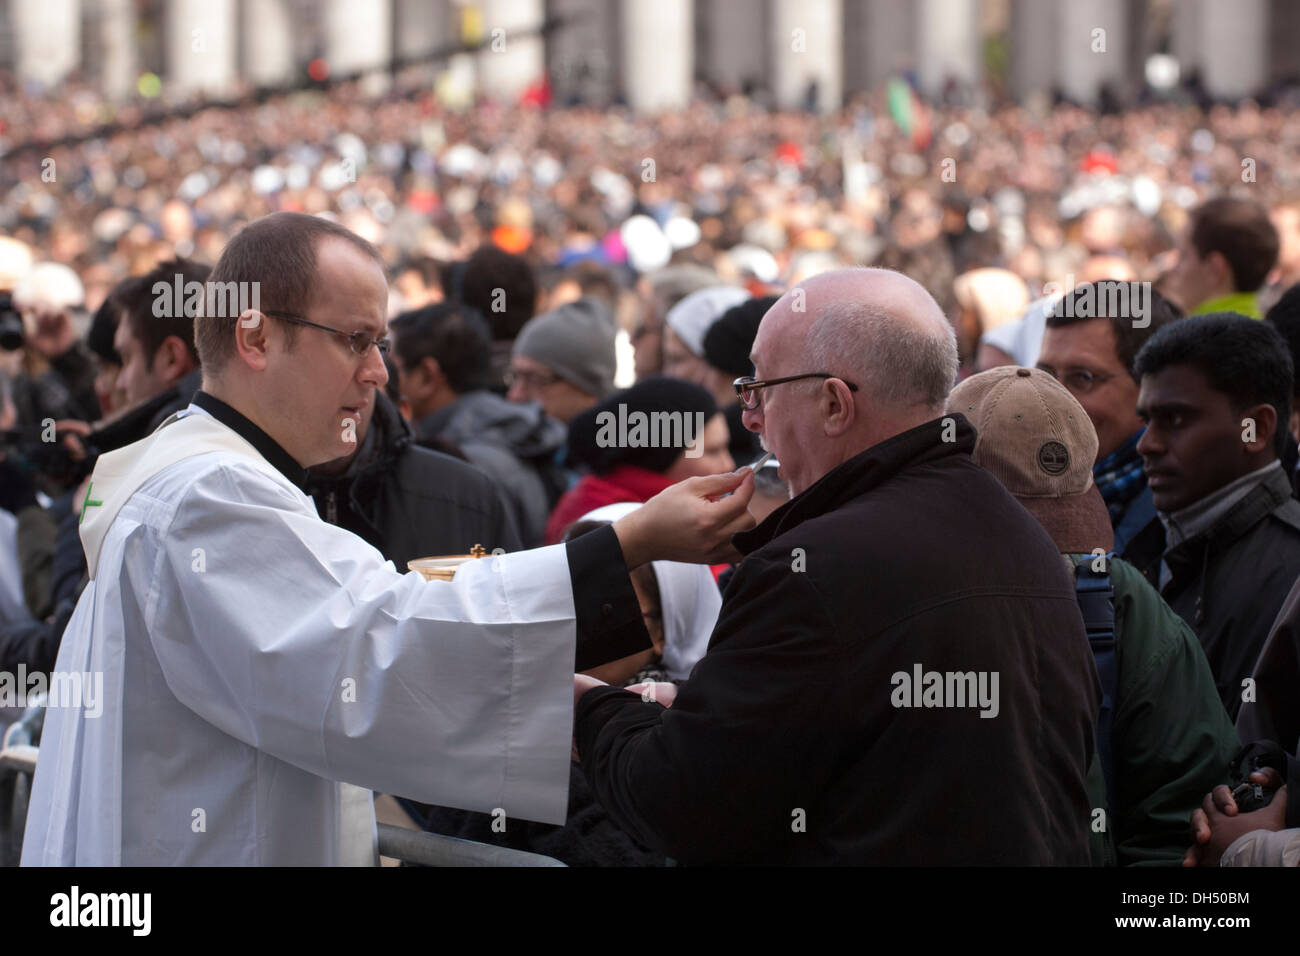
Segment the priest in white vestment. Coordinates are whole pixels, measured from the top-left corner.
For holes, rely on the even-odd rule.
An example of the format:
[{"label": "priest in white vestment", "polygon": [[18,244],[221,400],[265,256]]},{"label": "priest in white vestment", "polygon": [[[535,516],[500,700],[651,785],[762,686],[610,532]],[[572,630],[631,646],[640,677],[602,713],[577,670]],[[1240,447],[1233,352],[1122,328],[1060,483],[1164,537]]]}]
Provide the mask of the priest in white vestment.
[{"label": "priest in white vestment", "polygon": [[143,441],[101,457],[83,499],[81,534],[91,577],[64,636],[55,672],[103,675],[99,717],[73,703],[48,709],[23,846],[23,865],[338,864],[374,862],[375,822],[368,790],[396,793],[426,802],[557,824],[565,819],[573,713],[573,671],[641,651],[650,644],[626,570],[649,559],[706,560],[722,554],[731,533],[753,524],[744,509],[753,485],[747,474],[689,481],[673,487],[618,524],[567,544],[467,563],[448,584],[401,573],[359,537],[322,521],[301,486],[303,468],[344,455],[387,377],[379,354],[388,292],[378,253],[353,234],[319,218],[283,213],[254,222],[230,242],[211,282],[259,283],[260,306],[238,312],[208,307],[196,333],[205,385],[192,404]]}]

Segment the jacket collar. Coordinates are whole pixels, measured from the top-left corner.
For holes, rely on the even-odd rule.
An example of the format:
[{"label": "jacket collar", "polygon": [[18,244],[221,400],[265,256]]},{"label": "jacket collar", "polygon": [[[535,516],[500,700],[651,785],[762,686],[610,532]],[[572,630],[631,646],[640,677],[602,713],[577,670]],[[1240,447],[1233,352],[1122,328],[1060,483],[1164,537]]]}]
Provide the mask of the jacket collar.
[{"label": "jacket collar", "polygon": [[1204,549],[1213,547],[1217,552],[1241,537],[1293,496],[1290,481],[1281,467],[1270,469],[1263,479],[1225,511],[1209,528],[1169,549],[1165,558],[1171,569],[1177,573],[1175,566],[1186,567]]},{"label": "jacket collar", "polygon": [[267,433],[231,406],[200,389],[195,393],[192,404],[202,409],[234,431],[247,441],[274,467],[299,489],[304,487],[307,474],[305,469]]},{"label": "jacket collar", "polygon": [[1217,526],[1223,518],[1231,512],[1234,505],[1249,494],[1251,490],[1268,480],[1274,471],[1280,470],[1280,466],[1275,459],[1267,465],[1240,477],[1178,511],[1171,513],[1158,512],[1158,516],[1166,528],[1166,537],[1172,548]]},{"label": "jacket collar", "polygon": [[[775,510],[756,528],[733,535],[733,545],[745,555],[762,547],[775,537],[804,522],[830,512],[878,487],[894,476],[911,468],[957,455],[971,456],[976,442],[976,430],[961,413],[952,413],[937,418],[886,440],[849,459],[826,474],[802,493]],[[945,421],[951,419],[956,425],[951,441],[944,441]]]},{"label": "jacket collar", "polygon": [[1221,312],[1236,312],[1255,319],[1260,319],[1262,315],[1258,305],[1256,294],[1252,292],[1236,292],[1231,294],[1202,303],[1190,311],[1190,315],[1200,315]]}]

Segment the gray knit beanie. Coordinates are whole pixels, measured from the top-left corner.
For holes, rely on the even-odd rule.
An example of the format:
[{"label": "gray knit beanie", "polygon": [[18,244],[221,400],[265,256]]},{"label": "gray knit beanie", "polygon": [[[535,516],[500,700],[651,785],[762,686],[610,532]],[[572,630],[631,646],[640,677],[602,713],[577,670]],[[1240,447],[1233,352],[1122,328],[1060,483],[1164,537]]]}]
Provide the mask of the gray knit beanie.
[{"label": "gray knit beanie", "polygon": [[538,362],[585,393],[601,398],[612,391],[616,366],[615,345],[616,331],[613,317],[602,303],[592,298],[583,298],[533,318],[524,325],[514,343],[512,353],[524,356]]}]

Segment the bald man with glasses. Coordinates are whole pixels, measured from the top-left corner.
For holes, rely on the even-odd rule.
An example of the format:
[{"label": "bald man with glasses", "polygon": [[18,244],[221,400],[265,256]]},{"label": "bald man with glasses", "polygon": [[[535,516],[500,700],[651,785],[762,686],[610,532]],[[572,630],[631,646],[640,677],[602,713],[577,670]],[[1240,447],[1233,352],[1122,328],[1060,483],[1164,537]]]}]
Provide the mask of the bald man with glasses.
[{"label": "bald man with glasses", "polygon": [[576,742],[587,781],[612,817],[639,841],[684,864],[1086,865],[1090,808],[1085,785],[1097,708],[1095,671],[1072,587],[1050,537],[994,478],[971,461],[975,431],[962,415],[943,412],[959,366],[954,331],[931,296],[911,279],[883,269],[851,269],[823,273],[792,288],[764,315],[751,351],[756,375],[734,381],[747,425],[777,457],[793,498],[733,540],[744,557],[729,585],[706,655],[676,690],[655,685],[638,694],[577,678]]}]

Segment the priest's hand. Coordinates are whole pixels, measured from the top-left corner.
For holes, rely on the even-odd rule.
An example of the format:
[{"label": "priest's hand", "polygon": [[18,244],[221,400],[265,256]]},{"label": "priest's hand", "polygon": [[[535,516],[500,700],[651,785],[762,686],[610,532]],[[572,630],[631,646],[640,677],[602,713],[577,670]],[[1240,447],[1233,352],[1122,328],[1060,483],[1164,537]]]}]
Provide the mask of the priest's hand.
[{"label": "priest's hand", "polygon": [[753,527],[756,523],[746,508],[754,492],[754,479],[751,469],[743,468],[738,471],[713,476],[689,478],[666,489],[614,524],[628,570],[654,560],[715,564],[737,560],[739,555],[730,542],[731,535]]}]

